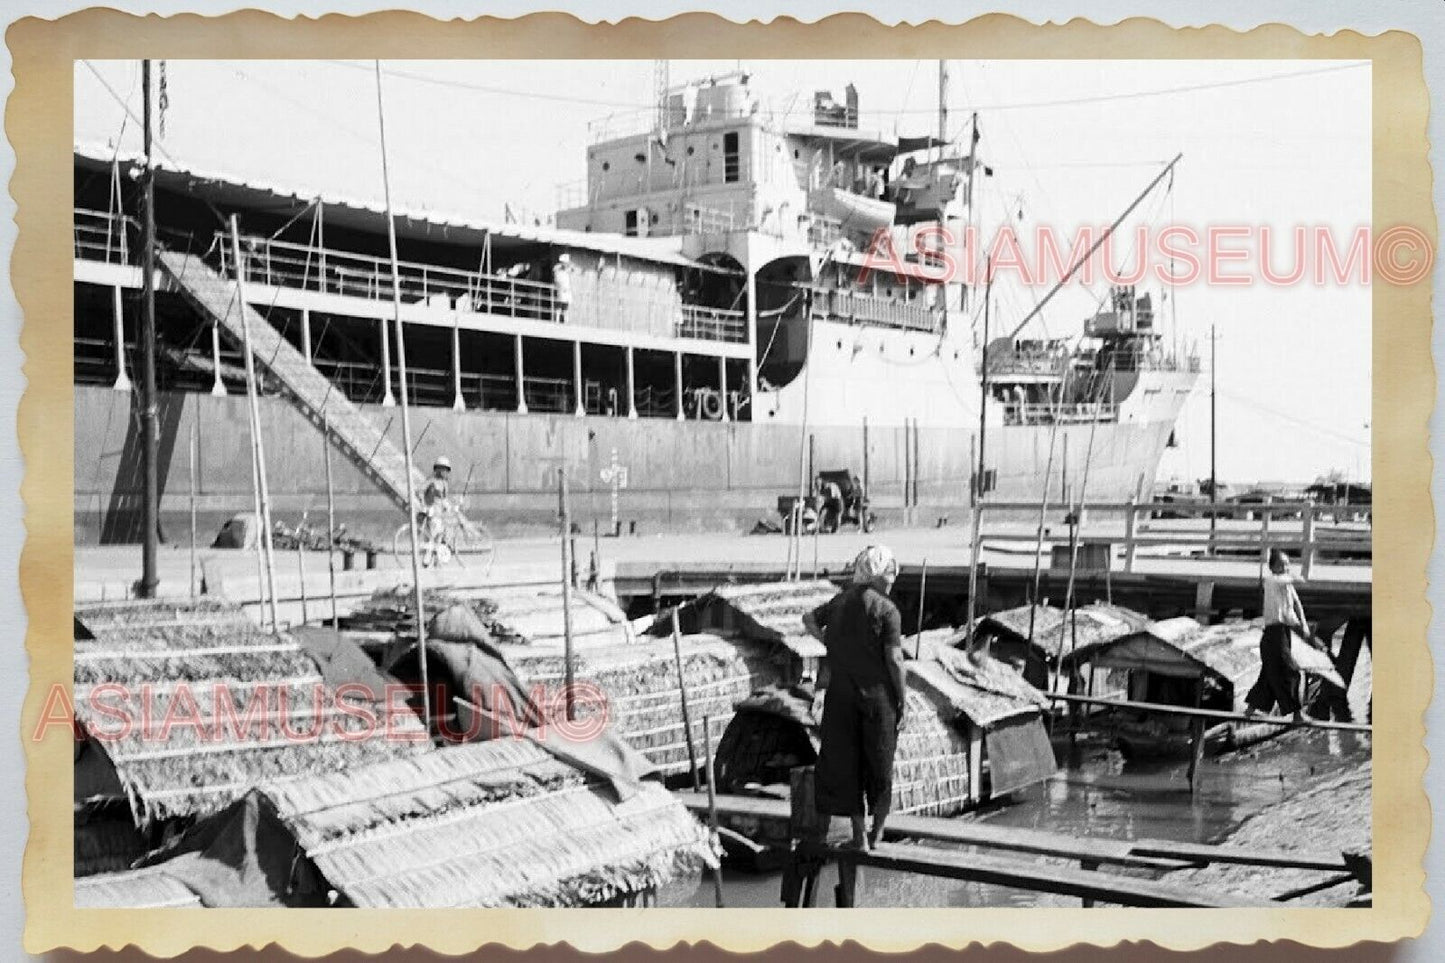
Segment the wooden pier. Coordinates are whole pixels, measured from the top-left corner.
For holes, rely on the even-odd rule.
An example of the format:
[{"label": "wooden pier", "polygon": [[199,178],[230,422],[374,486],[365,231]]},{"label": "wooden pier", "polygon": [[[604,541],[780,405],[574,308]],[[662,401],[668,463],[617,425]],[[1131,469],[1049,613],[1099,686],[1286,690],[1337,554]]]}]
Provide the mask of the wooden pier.
[{"label": "wooden pier", "polygon": [[[1130,906],[1221,907],[1278,906],[1290,893],[1268,901],[1207,894],[1156,880],[1099,871],[1103,866],[1162,872],[1221,863],[1351,874],[1358,868],[1343,854],[1275,852],[1155,839],[1122,840],[991,825],[974,820],[898,815],[888,818],[885,840],[910,839],[919,844],[903,846],[883,843],[873,852],[814,842],[796,842],[785,877],[783,903],[793,906],[815,906],[817,873],[830,861],[840,865],[839,905],[854,905],[856,867],[870,866],[1082,898],[1086,907],[1101,902]],[[792,824],[792,806],[788,800],[734,795],[717,795],[715,804],[720,817]],[[709,813],[706,792],[684,792],[676,795],[688,809],[704,817]],[[1078,868],[1041,863],[1030,857],[1046,857],[1078,863]],[[965,853],[927,843],[975,847],[985,854]]]}]

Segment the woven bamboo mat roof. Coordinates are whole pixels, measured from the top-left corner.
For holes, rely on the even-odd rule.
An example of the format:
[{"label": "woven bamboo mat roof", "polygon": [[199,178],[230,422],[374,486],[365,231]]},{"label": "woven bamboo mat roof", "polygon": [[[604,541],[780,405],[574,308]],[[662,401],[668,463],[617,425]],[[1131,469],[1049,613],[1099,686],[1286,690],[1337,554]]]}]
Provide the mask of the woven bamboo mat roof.
[{"label": "woven bamboo mat roof", "polygon": [[803,582],[785,582],[723,586],[698,602],[705,628],[733,632],[758,641],[781,644],[803,658],[816,658],[827,654],[822,643],[808,634],[803,626],[802,617],[839,593],[836,585],[824,580]]},{"label": "woven bamboo mat roof", "polygon": [[278,780],[261,790],[324,877],[352,903],[360,907],[573,906],[595,903],[646,889],[698,870],[716,859],[704,828],[658,784],[644,783],[627,799],[618,803],[601,785],[528,741],[505,739],[457,746],[358,769]]},{"label": "woven bamboo mat roof", "polygon": [[1192,618],[1179,617],[1151,623],[1111,642],[1094,646],[1077,656],[1079,661],[1133,668],[1146,667],[1164,674],[1203,674],[1213,677],[1230,691],[1237,705],[1258,676],[1260,665],[1259,644],[1263,625],[1258,622],[1226,622],[1211,626],[1202,626]]},{"label": "woven bamboo mat roof", "polygon": [[260,631],[237,607],[208,601],[192,606],[182,603],[101,605],[77,609],[76,622],[88,637],[75,639],[74,703],[78,723],[111,761],[137,826],[172,817],[199,815],[219,810],[261,781],[293,773],[335,769],[430,749],[421,722],[409,714],[393,718],[390,729],[358,713],[342,712],[334,690],[325,684],[317,667],[293,638]]},{"label": "woven bamboo mat roof", "polygon": [[933,630],[922,634],[921,640],[910,637],[904,640],[905,651],[911,654],[920,640],[920,658],[908,660],[906,667],[910,677],[979,727],[986,729],[1002,721],[1024,715],[1037,714],[1048,705],[1048,700],[1016,671],[1004,663],[979,653],[974,657],[953,646],[958,636],[953,630]]},{"label": "woven bamboo mat roof", "polygon": [[[560,588],[494,589],[482,593],[427,589],[422,599],[428,619],[456,604],[471,609],[488,632],[491,641],[502,644],[543,644],[564,638],[564,610]],[[631,642],[631,627],[624,612],[613,601],[597,593],[574,588],[566,612],[570,615],[574,642],[580,647]],[[388,632],[415,636],[414,599],[410,585],[378,590],[342,621],[347,629]]]},{"label": "woven bamboo mat roof", "polygon": [[76,878],[74,882],[74,904],[77,909],[149,909],[198,908],[202,905],[199,896],[179,880],[169,875],[161,867],[149,867],[142,869],[102,874]]}]

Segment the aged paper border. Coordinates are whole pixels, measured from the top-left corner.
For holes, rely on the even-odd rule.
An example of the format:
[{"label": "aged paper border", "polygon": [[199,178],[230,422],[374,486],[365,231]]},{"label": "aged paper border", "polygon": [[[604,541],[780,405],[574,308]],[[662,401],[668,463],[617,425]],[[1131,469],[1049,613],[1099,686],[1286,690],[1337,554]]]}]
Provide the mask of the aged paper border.
[{"label": "aged paper border", "polygon": [[1391,753],[1374,763],[1375,908],[1364,910],[811,910],[631,910],[325,911],[321,910],[81,911],[72,907],[72,825],[62,811],[72,778],[64,732],[33,740],[48,688],[71,680],[72,496],[57,480],[73,477],[70,235],[73,61],[82,58],[653,58],[876,58],[1286,58],[1371,60],[1373,73],[1374,229],[1408,224],[1437,241],[1426,137],[1429,100],[1419,39],[1399,30],[1372,37],[1351,31],[1312,37],[1277,23],[1241,33],[1225,27],[1175,28],[1142,17],[1106,27],[1080,20],[1041,27],[1007,15],[990,15],[959,25],[884,26],[869,16],[846,13],[809,25],[787,18],[740,25],[709,14],[591,26],[562,13],[444,23],[413,12],[287,19],[253,10],[217,17],[145,17],[94,8],[53,21],[25,18],[7,30],[16,84],[5,122],[18,161],[10,189],[18,205],[19,236],[10,270],[27,323],[21,334],[28,388],[19,408],[18,431],[27,471],[22,485],[28,537],[20,564],[32,675],[22,717],[31,828],[23,870],[27,950],[137,946],[155,955],[172,955],[193,946],[226,949],[275,943],[307,957],[346,947],[369,952],[413,943],[454,954],[492,943],[518,948],[562,942],[590,952],[643,942],[656,947],[704,940],[733,951],[755,951],[786,940],[809,946],[848,939],[881,951],[998,941],[1033,951],[1142,939],[1173,950],[1277,938],[1325,948],[1418,935],[1429,917],[1422,862],[1429,833],[1423,721],[1434,678],[1426,638],[1425,570],[1433,537],[1427,426],[1435,385],[1430,353],[1431,284],[1373,287],[1373,476],[1384,496],[1375,508],[1375,537],[1386,563],[1375,565],[1377,676],[1383,694],[1374,721]]}]

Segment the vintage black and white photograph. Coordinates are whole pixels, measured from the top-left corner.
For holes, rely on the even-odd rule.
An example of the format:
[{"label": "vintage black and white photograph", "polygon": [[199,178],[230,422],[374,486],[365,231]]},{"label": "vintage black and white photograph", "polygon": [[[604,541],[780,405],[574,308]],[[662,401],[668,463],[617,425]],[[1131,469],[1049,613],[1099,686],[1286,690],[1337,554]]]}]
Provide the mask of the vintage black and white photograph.
[{"label": "vintage black and white photograph", "polygon": [[1372,284],[1418,282],[1420,232],[1380,239],[1372,228],[1371,62],[1364,60],[1147,59],[1107,60],[75,60],[73,106],[74,682],[74,905],[78,908],[248,907],[1231,908],[1372,907]]}]

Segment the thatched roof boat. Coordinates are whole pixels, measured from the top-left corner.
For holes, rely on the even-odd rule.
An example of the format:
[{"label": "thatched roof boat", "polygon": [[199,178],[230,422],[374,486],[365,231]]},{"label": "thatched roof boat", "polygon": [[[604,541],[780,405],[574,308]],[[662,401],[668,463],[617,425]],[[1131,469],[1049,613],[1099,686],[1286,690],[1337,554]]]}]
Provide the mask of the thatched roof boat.
[{"label": "thatched roof boat", "polygon": [[[1231,621],[1205,627],[1187,616],[1149,623],[1135,631],[1108,641],[1092,640],[1065,657],[1073,667],[1092,666],[1127,674],[1127,694],[1130,701],[1192,706],[1236,712],[1245,710],[1247,693],[1259,676],[1261,663],[1259,647],[1263,629],[1262,621]],[[1123,752],[1140,755],[1176,755],[1188,749],[1188,718],[1152,716],[1122,723],[1115,738]],[[1213,754],[1283,733],[1279,727],[1225,722],[1208,729],[1205,750]],[[1344,687],[1327,655],[1295,638],[1291,651],[1307,676],[1327,679]]]},{"label": "thatched roof boat", "polygon": [[[690,764],[672,639],[645,637],[632,645],[581,649],[574,658],[574,675],[578,682],[594,686],[606,696],[610,726],[666,775],[687,773]],[[762,686],[777,684],[785,677],[786,666],[779,663],[775,648],[765,643],[708,634],[693,634],[680,637],[683,681],[686,687],[694,747],[701,766],[705,721],[709,726],[706,736],[715,749],[737,702]],[[561,688],[565,674],[563,654],[559,647],[502,647],[503,654],[525,686],[555,691]]]},{"label": "thatched roof boat", "polygon": [[691,608],[698,630],[738,636],[782,646],[793,654],[803,672],[813,669],[825,653],[823,645],[804,630],[802,617],[839,593],[837,586],[825,580],[803,582],[788,582],[722,586],[695,601]]},{"label": "thatched roof boat", "polygon": [[76,757],[77,873],[123,867],[148,843],[140,838],[169,820],[195,818],[221,809],[262,781],[290,774],[333,770],[431,749],[418,719],[406,713],[392,718],[389,727],[355,710],[359,701],[342,702],[295,639],[260,631],[236,606],[205,600],[198,602],[134,602],[85,606],[76,611],[74,698],[76,717],[84,737]]},{"label": "thatched roof boat", "polygon": [[609,781],[582,771],[526,739],[504,739],[453,747],[340,772],[322,772],[268,782],[182,835],[172,846],[154,856],[155,869],[183,881],[209,906],[344,905],[373,908],[515,907],[597,905],[629,901],[672,880],[696,873],[717,860],[705,829],[658,784],[631,784],[627,798],[619,798]]},{"label": "thatched roof boat", "polygon": [[1063,609],[1042,605],[1033,607],[1033,630],[1030,642],[1030,605],[983,615],[977,619],[975,633],[980,642],[987,644],[994,657],[1016,666],[1032,686],[1046,690],[1055,683],[1055,673],[1061,654],[1113,641],[1141,628],[1150,622],[1147,616],[1121,606],[1098,602],[1077,608],[1070,613]]},{"label": "thatched roof boat", "polygon": [[[543,717],[559,715],[565,706],[565,647],[559,639],[520,644],[494,641],[486,624],[456,606],[434,616],[427,648],[429,682],[433,689],[439,736],[449,741],[472,741],[496,736],[498,728],[511,728],[513,718],[538,724]],[[671,639],[644,635],[629,643],[606,644],[595,637],[578,639],[573,650],[573,676],[578,688],[578,712],[585,717],[601,711],[603,699],[609,727],[667,776],[681,776],[689,771],[690,761],[682,713],[676,660]],[[697,634],[681,637],[682,672],[687,690],[695,749],[700,766],[704,721],[711,720],[709,735],[714,747],[737,701],[755,689],[781,680],[786,670],[772,646],[743,639]],[[420,670],[415,644],[407,642],[395,648],[385,668],[407,682],[419,682]]]},{"label": "thatched roof boat", "polygon": [[[530,644],[561,640],[564,635],[564,613],[560,588],[489,589],[482,593],[434,589],[424,592],[424,605],[429,617],[456,605],[467,606],[486,628],[490,640],[501,643]],[[574,640],[584,640],[590,644],[617,644],[631,641],[631,628],[625,614],[613,601],[597,593],[574,588],[568,608]],[[343,626],[351,630],[392,633],[415,637],[414,597],[410,585],[378,590],[342,621]]]},{"label": "thatched roof boat", "polygon": [[[1056,768],[1041,714],[1048,701],[1008,667],[985,656],[974,659],[950,647],[951,631],[924,632],[921,657],[907,661],[908,711],[899,738],[894,770],[894,811],[926,815],[952,815],[988,797],[1006,794],[1048,777]],[[720,788],[726,792],[760,791],[780,794],[788,781],[788,770],[815,762],[823,702],[809,686],[760,690],[740,705],[719,746],[717,767]],[[915,639],[904,640],[907,652],[914,652]]]}]

